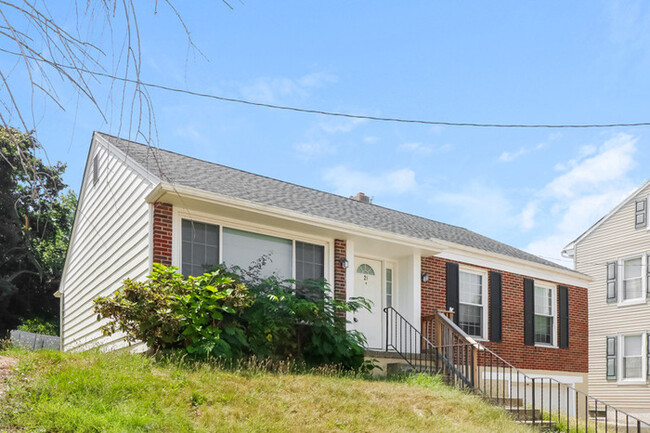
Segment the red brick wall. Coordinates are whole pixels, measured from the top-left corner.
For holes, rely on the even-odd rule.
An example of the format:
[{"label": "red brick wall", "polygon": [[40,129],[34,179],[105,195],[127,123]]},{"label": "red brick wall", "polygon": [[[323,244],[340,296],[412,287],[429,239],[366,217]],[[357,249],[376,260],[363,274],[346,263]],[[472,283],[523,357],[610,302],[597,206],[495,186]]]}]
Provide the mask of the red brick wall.
[{"label": "red brick wall", "polygon": [[170,267],[172,263],[172,221],[173,207],[171,204],[156,202],[153,205],[153,262],[162,264]]},{"label": "red brick wall", "polygon": [[343,268],[340,263],[342,259],[346,259],[346,241],[342,240],[336,239],[334,245],[334,299],[342,301],[346,301],[346,269]]},{"label": "red brick wall", "polygon": [[[586,373],[588,369],[588,317],[587,288],[569,286],[569,347],[565,349],[530,346],[524,345],[523,280],[525,276],[501,271],[497,269],[482,268],[488,271],[492,270],[502,273],[502,343],[484,342],[487,347],[518,368],[578,372]],[[430,315],[434,309],[446,309],[446,273],[445,264],[448,260],[435,257],[425,257],[421,261],[422,271],[430,275],[429,281],[422,284],[422,316]],[[564,285],[560,280],[555,284]]]}]

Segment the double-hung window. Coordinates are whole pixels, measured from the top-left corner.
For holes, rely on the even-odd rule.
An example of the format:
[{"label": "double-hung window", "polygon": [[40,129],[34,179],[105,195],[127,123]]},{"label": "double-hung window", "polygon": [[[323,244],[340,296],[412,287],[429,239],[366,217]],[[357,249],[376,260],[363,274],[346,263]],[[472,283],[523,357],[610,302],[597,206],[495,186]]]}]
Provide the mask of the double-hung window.
[{"label": "double-hung window", "polygon": [[643,351],[644,347],[643,340],[643,334],[637,335],[624,335],[622,338],[622,379],[643,379],[643,363],[645,357]]},{"label": "double-hung window", "polygon": [[644,303],[650,295],[650,267],[649,265],[650,257],[645,253],[632,256],[624,257],[607,263],[606,284],[606,294],[607,302],[611,303],[616,302],[620,305]]},{"label": "double-hung window", "polygon": [[606,344],[607,342],[607,379],[617,379],[620,384],[638,384],[646,383],[649,375],[648,366],[650,362],[650,353],[648,345],[650,338],[648,332],[640,332],[636,333],[628,333],[607,337]]},{"label": "double-hung window", "polygon": [[642,273],[642,257],[638,257],[623,261],[622,301],[633,300],[637,300],[643,298],[643,293],[642,288],[643,284]]},{"label": "double-hung window", "polygon": [[459,294],[458,323],[462,330],[473,337],[486,338],[486,305],[487,301],[486,290],[486,277],[485,273],[465,270],[459,270]]},{"label": "double-hung window", "polygon": [[534,319],[535,343],[540,344],[555,345],[556,337],[556,320],[555,293],[554,289],[550,287],[535,285],[534,291],[535,295],[534,308]]}]

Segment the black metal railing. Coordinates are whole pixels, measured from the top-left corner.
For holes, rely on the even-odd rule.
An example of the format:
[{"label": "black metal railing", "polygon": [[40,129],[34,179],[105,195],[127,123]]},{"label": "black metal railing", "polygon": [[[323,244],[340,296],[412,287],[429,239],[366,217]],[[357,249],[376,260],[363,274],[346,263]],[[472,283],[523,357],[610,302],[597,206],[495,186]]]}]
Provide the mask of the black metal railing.
[{"label": "black metal railing", "polygon": [[577,389],[570,384],[549,376],[528,374],[515,367],[498,355],[463,332],[450,318],[450,312],[441,312],[423,319],[421,326],[422,333],[392,308],[385,308],[386,318],[386,350],[395,350],[414,370],[432,374],[443,374],[449,383],[469,389],[507,410],[517,419],[552,430],[586,433],[591,432],[623,432],[650,433],[650,424],[597,398]]},{"label": "black metal railing", "polygon": [[398,312],[393,307],[388,307],[383,309],[386,315],[386,350],[393,350],[403,358],[415,371],[430,374],[442,374],[448,382],[454,385],[466,387],[472,387],[473,373],[473,365],[467,361],[472,349],[462,344],[455,344],[450,340],[443,346],[436,346]]}]

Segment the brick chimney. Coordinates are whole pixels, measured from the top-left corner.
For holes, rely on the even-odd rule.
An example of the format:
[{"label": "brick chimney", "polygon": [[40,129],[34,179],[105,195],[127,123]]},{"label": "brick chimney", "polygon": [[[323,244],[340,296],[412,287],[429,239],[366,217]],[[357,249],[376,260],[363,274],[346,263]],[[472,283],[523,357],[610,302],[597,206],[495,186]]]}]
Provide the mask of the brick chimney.
[{"label": "brick chimney", "polygon": [[363,192],[359,192],[356,196],[351,196],[350,198],[357,201],[364,203],[370,204],[371,203],[371,199],[370,197],[365,195]]}]

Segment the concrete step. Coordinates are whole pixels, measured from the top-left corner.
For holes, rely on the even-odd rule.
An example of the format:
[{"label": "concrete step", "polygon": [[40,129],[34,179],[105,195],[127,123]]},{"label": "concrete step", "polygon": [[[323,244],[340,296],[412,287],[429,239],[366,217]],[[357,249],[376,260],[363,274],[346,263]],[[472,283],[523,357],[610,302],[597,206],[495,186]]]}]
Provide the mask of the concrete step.
[{"label": "concrete step", "polygon": [[520,424],[526,425],[538,429],[538,431],[547,432],[554,432],[558,431],[556,423],[553,421],[545,421],[541,422],[537,419],[534,424],[532,420],[521,420],[516,422]]},{"label": "concrete step", "polygon": [[524,402],[522,398],[518,398],[514,397],[513,398],[503,397],[488,397],[488,400],[491,404],[501,406],[507,408],[511,406],[516,407],[524,407]]}]

